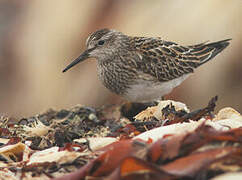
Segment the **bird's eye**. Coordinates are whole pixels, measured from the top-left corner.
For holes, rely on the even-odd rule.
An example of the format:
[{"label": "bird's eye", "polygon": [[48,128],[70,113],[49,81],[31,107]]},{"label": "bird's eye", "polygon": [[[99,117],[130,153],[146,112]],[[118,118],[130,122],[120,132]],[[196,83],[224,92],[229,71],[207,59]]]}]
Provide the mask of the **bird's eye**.
[{"label": "bird's eye", "polygon": [[98,45],[102,45],[106,42],[104,40],[100,40],[99,42],[98,40]]}]

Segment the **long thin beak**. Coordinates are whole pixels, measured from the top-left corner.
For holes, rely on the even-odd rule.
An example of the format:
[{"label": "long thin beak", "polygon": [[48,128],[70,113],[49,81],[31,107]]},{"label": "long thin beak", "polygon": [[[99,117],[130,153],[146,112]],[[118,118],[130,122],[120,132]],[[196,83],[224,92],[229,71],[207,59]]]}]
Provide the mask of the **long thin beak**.
[{"label": "long thin beak", "polygon": [[64,73],[65,72],[77,64],[83,61],[88,58],[89,58],[89,54],[90,56],[89,52],[94,49],[87,49],[87,50],[83,52],[80,56],[68,65],[62,72]]}]

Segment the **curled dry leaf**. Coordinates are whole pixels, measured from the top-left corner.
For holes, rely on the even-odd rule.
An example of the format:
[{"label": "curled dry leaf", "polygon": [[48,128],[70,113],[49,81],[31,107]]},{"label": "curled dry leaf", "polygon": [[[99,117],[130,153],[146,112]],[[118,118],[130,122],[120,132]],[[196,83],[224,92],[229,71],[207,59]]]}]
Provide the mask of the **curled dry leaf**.
[{"label": "curled dry leaf", "polygon": [[106,178],[110,180],[115,179],[131,179],[148,180],[146,179],[158,180],[162,179],[163,180],[170,180],[175,179],[176,176],[170,174],[162,170],[158,167],[152,164],[142,160],[135,157],[127,157],[121,162],[119,168],[116,169],[111,175]]},{"label": "curled dry leaf", "polygon": [[214,121],[221,125],[225,127],[232,128],[237,128],[242,127],[242,118],[241,114],[232,108],[227,108],[229,107],[225,108],[224,108],[220,110],[213,120]]},{"label": "curled dry leaf", "polygon": [[187,133],[171,135],[167,137],[162,138],[158,140],[150,146],[147,155],[148,160],[152,162],[159,163],[163,163],[169,160],[169,161],[175,158],[176,157],[183,156],[195,151],[196,150],[205,145],[209,145],[212,142],[216,142],[214,141],[221,142],[227,141],[236,142],[242,142],[242,139],[240,138],[242,134],[242,129],[235,129],[228,131],[218,131],[210,126],[203,124],[202,123],[199,127],[192,132],[187,132]]},{"label": "curled dry leaf", "polygon": [[147,147],[142,142],[130,140],[121,140],[123,141],[115,142],[113,143],[100,150],[106,151],[98,157],[95,161],[95,169],[92,169],[92,171],[90,175],[98,177],[99,176],[107,175],[111,172],[116,168],[117,168],[122,160],[127,157],[136,154],[141,150],[142,150]]},{"label": "curled dry leaf", "polygon": [[154,114],[157,110],[157,106],[153,106],[155,107],[149,107],[138,114],[134,117],[136,120],[146,121],[151,120],[152,117],[154,117]]},{"label": "curled dry leaf", "polygon": [[213,120],[216,121],[226,119],[240,118],[240,119],[242,122],[241,118],[241,114],[232,108],[231,107],[228,107],[221,109]]},{"label": "curled dry leaf", "polygon": [[188,177],[193,177],[206,168],[208,168],[212,163],[222,159],[233,154],[238,150],[237,148],[229,147],[222,147],[224,148],[220,148],[212,149],[202,152],[195,153],[188,156],[176,159],[176,160],[161,167],[164,171],[168,172],[171,174],[179,176]]},{"label": "curled dry leaf", "polygon": [[29,153],[30,155],[31,150],[24,144],[20,142],[19,143],[11,145],[7,145],[3,147],[0,148],[0,155],[4,158],[9,162],[15,162],[26,161],[28,158]]}]

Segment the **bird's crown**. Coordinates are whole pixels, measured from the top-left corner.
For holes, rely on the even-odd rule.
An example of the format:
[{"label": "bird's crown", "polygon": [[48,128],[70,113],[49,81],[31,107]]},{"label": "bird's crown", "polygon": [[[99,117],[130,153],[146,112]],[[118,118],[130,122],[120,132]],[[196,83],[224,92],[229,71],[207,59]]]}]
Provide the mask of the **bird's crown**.
[{"label": "bird's crown", "polygon": [[97,31],[93,33],[87,38],[86,42],[86,46],[89,47],[98,46],[102,46],[108,42],[111,42],[115,40],[115,36],[116,38],[120,33],[121,35],[121,33],[115,30],[111,29],[104,28],[106,29],[102,29]]}]

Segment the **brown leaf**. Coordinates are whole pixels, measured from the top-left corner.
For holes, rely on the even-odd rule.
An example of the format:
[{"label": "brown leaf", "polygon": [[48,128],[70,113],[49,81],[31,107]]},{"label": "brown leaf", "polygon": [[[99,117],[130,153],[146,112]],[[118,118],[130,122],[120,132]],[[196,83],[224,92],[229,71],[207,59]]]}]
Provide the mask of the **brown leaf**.
[{"label": "brown leaf", "polygon": [[167,172],[171,173],[171,174],[179,176],[192,177],[196,176],[199,172],[207,168],[213,163],[222,159],[236,152],[238,149],[231,147],[222,147],[224,148],[219,148],[207,150],[203,152],[200,152],[192,154],[188,156],[177,159],[174,161],[163,166],[160,167]]},{"label": "brown leaf", "polygon": [[179,154],[180,147],[185,135],[178,135],[180,136],[173,135],[175,136],[170,136],[166,138],[163,138],[159,140],[152,144],[148,151],[147,156],[148,160],[152,162],[160,162],[164,161],[168,159],[171,159],[175,157]]},{"label": "brown leaf", "polygon": [[134,155],[138,151],[144,148],[144,146],[131,140],[125,140],[121,141],[115,142],[109,145],[102,149],[106,149],[107,151],[98,157],[95,161],[96,166],[90,171],[90,175],[95,176],[101,176],[106,175],[113,171],[119,165],[123,159],[129,156]]},{"label": "brown leaf", "polygon": [[111,175],[106,178],[109,180],[116,180],[114,179],[130,180],[135,179],[144,180],[142,179],[146,180],[150,179],[154,180],[159,179],[166,180],[170,180],[175,178],[175,176],[173,176],[163,171],[158,167],[144,161],[135,157],[127,157],[121,162],[120,167],[115,170]]},{"label": "brown leaf", "polygon": [[148,160],[158,163],[163,163],[167,160],[170,160],[177,157],[186,155],[196,150],[206,144],[208,144],[215,141],[222,142],[226,141],[237,142],[242,142],[242,128],[233,129],[228,131],[219,131],[203,123],[198,127],[195,131],[184,134],[176,135],[172,135],[165,138],[165,137],[157,141],[153,144],[151,146],[148,151],[147,156]]},{"label": "brown leaf", "polygon": [[82,179],[87,176],[98,177],[108,175],[114,171],[120,164],[125,158],[134,155],[138,151],[144,149],[144,146],[143,146],[136,141],[128,140],[124,140],[116,142],[115,142],[99,150],[100,151],[105,151],[99,157],[91,161],[80,169],[78,172],[72,173],[67,176],[65,176],[61,178],[56,179],[61,180],[65,178],[68,179]]}]

